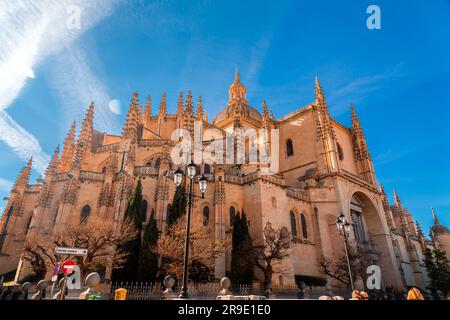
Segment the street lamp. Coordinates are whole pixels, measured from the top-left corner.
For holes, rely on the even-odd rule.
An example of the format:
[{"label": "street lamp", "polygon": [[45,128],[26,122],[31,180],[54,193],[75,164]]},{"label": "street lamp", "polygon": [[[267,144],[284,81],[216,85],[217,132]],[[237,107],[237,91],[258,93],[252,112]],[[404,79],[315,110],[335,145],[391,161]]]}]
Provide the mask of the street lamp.
[{"label": "street lamp", "polygon": [[337,230],[338,228],[340,234],[343,235],[345,247],[345,251],[348,269],[350,282],[352,291],[354,290],[354,287],[350,262],[348,250],[348,237],[350,233],[351,227],[351,223],[348,222],[345,218],[344,214],[341,212],[338,217],[336,222]]},{"label": "street lamp", "polygon": [[[196,165],[192,161],[187,167],[187,175],[190,180],[188,198],[188,211],[186,227],[186,236],[185,243],[184,262],[183,285],[180,293],[178,297],[182,299],[188,299],[188,275],[189,257],[190,235],[190,221],[192,206],[192,198],[196,195],[193,195],[193,180],[196,174]],[[184,173],[179,167],[174,173],[174,181],[177,187],[177,188],[181,185]],[[203,176],[198,179],[200,191],[202,194],[201,198],[204,198],[204,194],[206,190],[207,186],[207,179]]]}]

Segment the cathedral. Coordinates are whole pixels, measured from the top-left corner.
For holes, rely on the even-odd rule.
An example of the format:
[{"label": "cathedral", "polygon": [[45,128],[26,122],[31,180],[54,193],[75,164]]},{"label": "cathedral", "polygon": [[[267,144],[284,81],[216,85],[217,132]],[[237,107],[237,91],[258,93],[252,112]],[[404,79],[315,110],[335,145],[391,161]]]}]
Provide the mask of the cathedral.
[{"label": "cathedral", "polygon": [[[199,172],[209,180],[204,198],[194,200],[192,214],[203,218],[203,222],[213,227],[213,237],[218,240],[231,239],[234,216],[245,211],[253,241],[262,241],[264,227],[268,221],[276,228],[287,227],[292,237],[291,254],[274,273],[272,280],[274,285],[295,285],[296,276],[309,276],[325,278],[336,288],[343,285],[325,275],[321,263],[324,259],[338,259],[344,253],[344,242],[336,226],[336,218],[341,212],[352,225],[349,241],[370,257],[371,263],[380,266],[383,287],[392,286],[399,289],[414,285],[426,289],[428,280],[424,264],[424,249],[438,246],[450,253],[450,231],[440,223],[433,210],[434,224],[431,231],[431,240],[427,239],[394,190],[394,204],[390,204],[384,189],[377,181],[371,157],[362,127],[354,107],[351,107],[351,128],[344,126],[330,116],[324,92],[317,78],[315,84],[315,98],[312,103],[276,119],[264,100],[261,109],[250,106],[246,98],[246,89],[236,70],[234,81],[230,87],[228,103],[210,123],[200,96],[195,106],[190,91],[186,97],[180,94],[175,115],[167,113],[166,94],[162,96],[157,112],[153,112],[151,97],[141,104],[137,93],[133,95],[121,136],[94,130],[94,103],[90,105],[77,135],[77,127],[75,121],[70,128],[61,149],[57,147],[45,173],[45,178],[30,184],[31,159],[23,168],[11,190],[0,224],[0,275],[17,270],[24,243],[36,241],[41,237],[51,237],[53,232],[70,221],[89,222],[89,217],[96,216],[120,224],[129,198],[138,180],[142,182],[144,219],[148,220],[153,210],[159,230],[164,231],[176,186],[172,179],[173,173],[179,165],[174,163],[171,151],[179,141],[173,134],[178,129],[184,129],[194,136],[194,123],[201,122],[201,130],[213,130],[224,135],[237,129],[252,129],[258,132],[258,142],[277,162],[276,172],[267,172],[267,163],[245,160],[239,163],[208,163],[202,160],[196,162]],[[227,248],[215,261],[215,276],[219,279],[227,274],[231,267],[231,253]],[[245,157],[251,148],[251,140],[245,138],[241,140]],[[207,146],[212,138],[202,135],[200,146]],[[269,133],[259,140],[261,132]]]}]

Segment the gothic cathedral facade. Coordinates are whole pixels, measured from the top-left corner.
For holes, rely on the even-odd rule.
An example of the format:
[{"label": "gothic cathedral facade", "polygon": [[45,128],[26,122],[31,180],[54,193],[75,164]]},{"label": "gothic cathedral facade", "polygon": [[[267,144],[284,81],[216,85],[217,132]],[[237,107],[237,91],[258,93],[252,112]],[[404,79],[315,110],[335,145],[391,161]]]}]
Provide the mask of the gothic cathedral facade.
[{"label": "gothic cathedral facade", "polygon": [[[258,130],[277,131],[277,141],[270,139],[263,140],[273,156],[277,154],[278,166],[276,173],[268,174],[259,162],[235,164],[202,163],[199,168],[209,181],[205,197],[194,202],[193,214],[201,216],[215,231],[213,237],[219,240],[231,237],[232,223],[236,214],[245,211],[252,239],[261,241],[264,227],[267,222],[278,228],[287,227],[293,238],[291,253],[280,270],[275,269],[273,284],[294,285],[296,274],[326,278],[321,265],[322,259],[337,259],[343,254],[344,244],[335,224],[337,216],[342,212],[353,227],[349,240],[369,256],[372,264],[380,265],[383,286],[391,285],[399,289],[414,285],[425,289],[428,280],[423,261],[424,248],[440,245],[450,253],[450,234],[447,228],[439,224],[435,214],[431,240],[427,240],[394,190],[395,203],[390,205],[383,187],[378,184],[364,133],[354,107],[351,108],[351,128],[345,127],[330,116],[326,100],[318,79],[315,84],[315,101],[276,120],[264,101],[261,112],[250,106],[246,98],[246,89],[236,72],[234,83],[230,86],[228,103],[210,123],[199,97],[196,111],[190,91],[185,100],[180,93],[176,114],[169,114],[164,93],[157,113],[153,115],[150,97],[142,106],[134,93],[121,136],[94,131],[94,103],[89,106],[77,138],[75,122],[70,128],[61,151],[57,148],[45,173],[45,179],[38,179],[35,184],[30,184],[31,159],[20,173],[12,189],[0,223],[0,274],[16,270],[25,242],[37,241],[41,237],[51,237],[52,233],[69,221],[96,216],[112,221],[117,224],[121,221],[129,197],[138,179],[142,181],[145,219],[155,212],[159,230],[164,230],[175,187],[171,175],[176,167],[170,156],[177,139],[173,139],[173,131],[182,128],[193,134],[195,121],[200,122],[203,130],[213,129],[217,132],[230,132],[237,128]],[[229,249],[216,259],[215,274],[217,278],[224,277],[231,266],[231,255]],[[206,145],[211,137],[203,137],[201,144]],[[331,279],[326,279],[338,288],[339,284]]]}]

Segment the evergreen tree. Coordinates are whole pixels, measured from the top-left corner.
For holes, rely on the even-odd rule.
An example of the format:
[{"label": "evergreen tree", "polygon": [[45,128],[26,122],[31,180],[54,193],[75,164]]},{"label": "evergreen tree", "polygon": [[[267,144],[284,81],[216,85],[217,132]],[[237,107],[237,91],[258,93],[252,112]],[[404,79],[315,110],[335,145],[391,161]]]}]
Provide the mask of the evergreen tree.
[{"label": "evergreen tree", "polygon": [[127,206],[122,223],[121,232],[125,232],[124,230],[134,229],[135,235],[132,239],[121,245],[117,249],[118,252],[125,253],[127,256],[126,261],[118,268],[113,271],[112,277],[114,281],[136,281],[138,273],[139,256],[141,244],[141,237],[140,233],[142,228],[142,224],[140,212],[142,201],[142,185],[140,180],[138,180],[136,187],[127,204]]},{"label": "evergreen tree", "polygon": [[243,211],[241,216],[237,214],[234,221],[232,239],[232,250],[231,273],[231,281],[235,284],[252,284],[254,276],[254,263],[252,242],[250,237],[248,225],[245,213]]},{"label": "evergreen tree", "polygon": [[159,233],[154,215],[154,210],[152,209],[151,215],[148,223],[145,229],[141,247],[140,252],[138,268],[138,281],[147,282],[151,282],[155,281],[159,269],[158,266],[158,258],[157,254],[153,251],[156,247],[159,235]]},{"label": "evergreen tree", "polygon": [[424,263],[428,273],[432,287],[437,290],[441,290],[445,294],[450,288],[450,269],[449,262],[446,257],[445,251],[439,249],[431,250],[427,248],[425,251]]},{"label": "evergreen tree", "polygon": [[171,213],[169,217],[168,218],[168,225],[172,225],[176,220],[184,215],[186,211],[187,200],[186,191],[184,183],[182,183],[177,189],[174,195],[171,207]]}]

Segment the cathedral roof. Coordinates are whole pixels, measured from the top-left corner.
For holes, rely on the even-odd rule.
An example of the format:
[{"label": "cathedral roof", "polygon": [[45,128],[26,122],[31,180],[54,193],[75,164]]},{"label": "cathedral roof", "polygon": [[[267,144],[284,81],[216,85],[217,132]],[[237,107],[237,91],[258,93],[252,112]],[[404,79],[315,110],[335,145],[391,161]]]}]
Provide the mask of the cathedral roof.
[{"label": "cathedral roof", "polygon": [[242,114],[244,117],[251,118],[255,119],[259,121],[262,121],[262,117],[260,113],[254,108],[248,105],[244,105],[240,106],[237,104],[232,104],[234,105],[229,105],[221,110],[215,118],[213,122],[215,124],[217,124],[229,118],[233,118],[235,112],[235,108],[237,107],[241,107],[242,109]]}]

